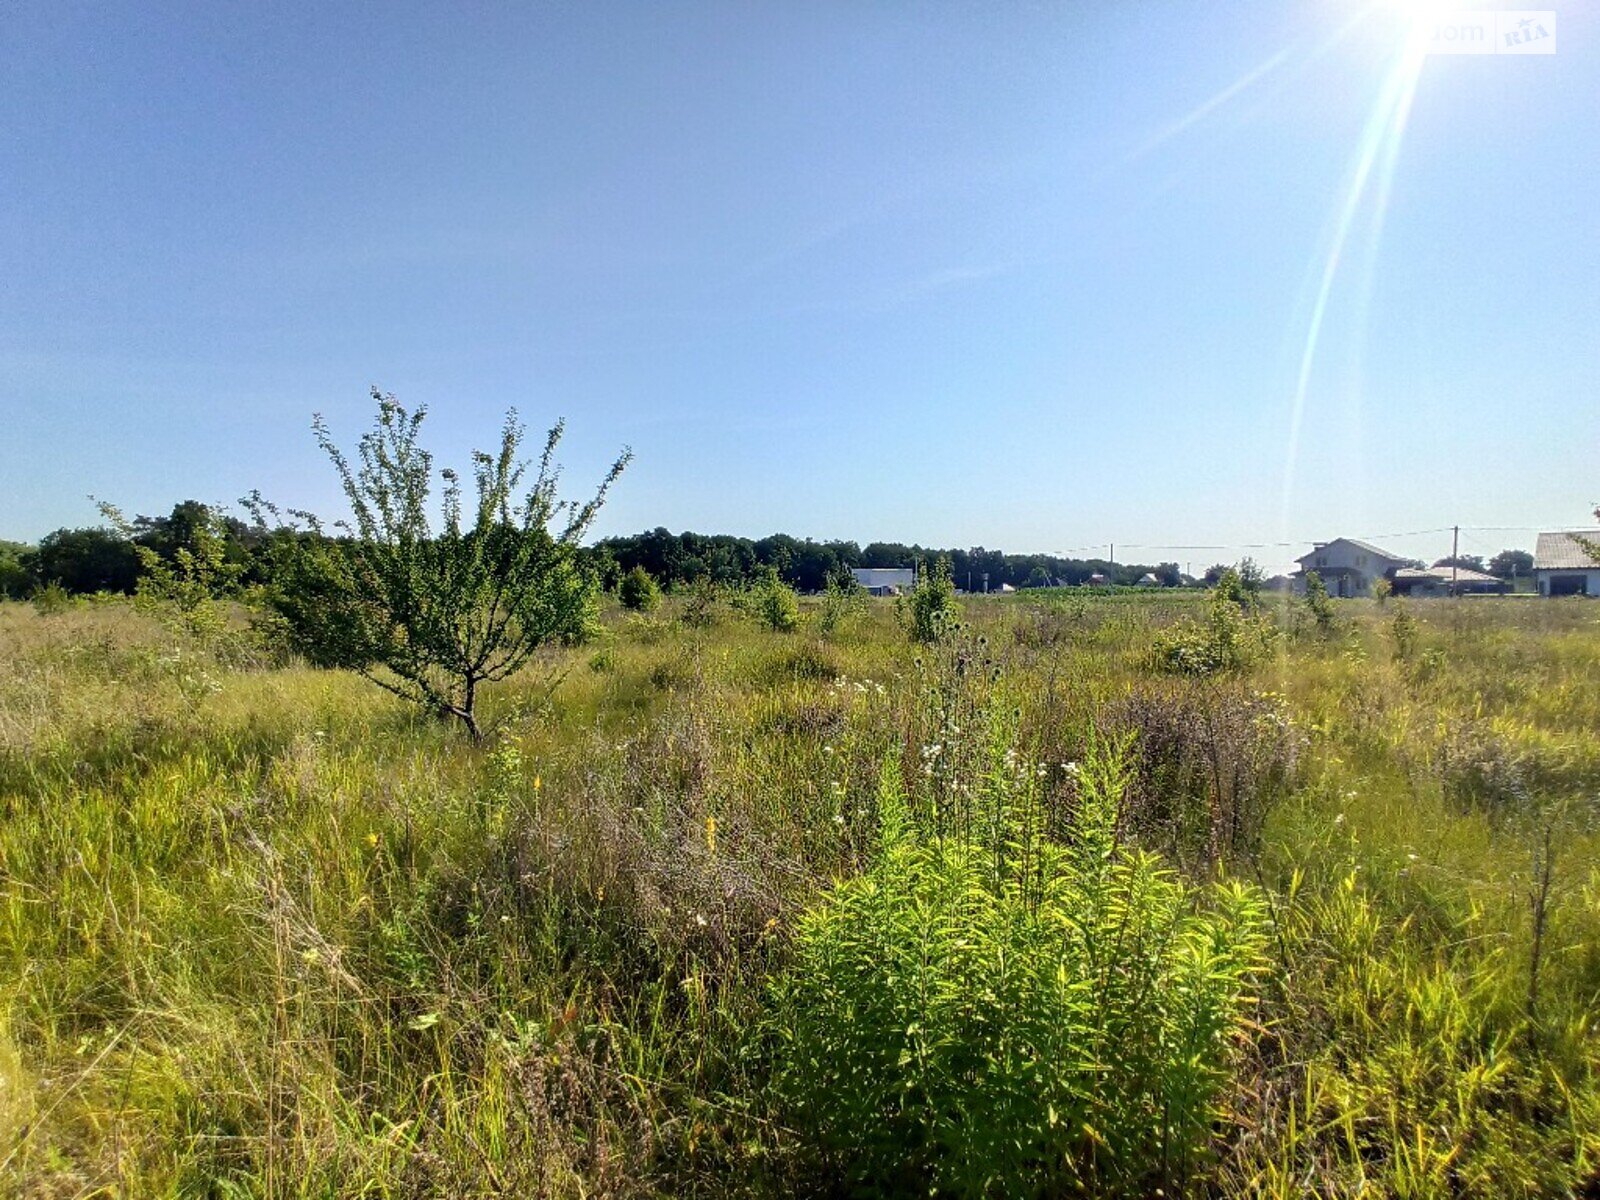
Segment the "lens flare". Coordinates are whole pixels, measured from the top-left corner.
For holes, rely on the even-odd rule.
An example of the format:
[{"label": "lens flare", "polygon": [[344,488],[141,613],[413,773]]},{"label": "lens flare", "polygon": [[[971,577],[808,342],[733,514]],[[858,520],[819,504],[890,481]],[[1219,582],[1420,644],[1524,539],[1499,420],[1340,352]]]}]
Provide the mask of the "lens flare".
[{"label": "lens flare", "polygon": [[1404,43],[1384,81],[1353,156],[1320,271],[1313,262],[1311,271],[1319,280],[1302,347],[1291,406],[1283,488],[1281,526],[1287,538],[1300,438],[1308,390],[1334,285],[1344,261],[1348,242],[1366,201],[1371,197],[1371,240],[1366,261],[1367,278],[1362,294],[1369,292],[1384,221],[1387,212],[1398,155],[1427,52],[1427,22],[1420,10],[1414,17]]}]

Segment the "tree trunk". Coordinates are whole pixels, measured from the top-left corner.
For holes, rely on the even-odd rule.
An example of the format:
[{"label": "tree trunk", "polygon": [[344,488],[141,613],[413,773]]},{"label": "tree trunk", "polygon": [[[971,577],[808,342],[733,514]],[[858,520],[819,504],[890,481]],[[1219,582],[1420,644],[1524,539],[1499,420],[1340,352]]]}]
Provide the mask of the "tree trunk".
[{"label": "tree trunk", "polygon": [[456,714],[465,725],[473,741],[480,742],[484,739],[475,717],[475,696],[477,679],[468,675],[465,684],[462,704]]}]

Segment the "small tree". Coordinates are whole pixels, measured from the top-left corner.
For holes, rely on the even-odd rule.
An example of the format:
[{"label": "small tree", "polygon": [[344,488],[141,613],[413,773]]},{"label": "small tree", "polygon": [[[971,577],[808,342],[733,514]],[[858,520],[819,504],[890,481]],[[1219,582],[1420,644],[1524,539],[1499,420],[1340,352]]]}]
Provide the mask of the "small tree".
[{"label": "small tree", "polygon": [[623,576],[618,588],[618,598],[625,608],[638,612],[652,612],[661,604],[661,592],[655,580],[642,566],[636,565]]},{"label": "small tree", "polygon": [[902,620],[913,640],[928,645],[941,640],[959,616],[949,559],[940,557],[930,571],[924,563],[918,565],[915,585],[909,596],[902,598]]},{"label": "small tree", "polygon": [[1325,637],[1331,635],[1337,630],[1337,620],[1333,605],[1325,584],[1320,575],[1314,571],[1306,572],[1305,583],[1305,605],[1313,619],[1316,631]]},{"label": "small tree", "polygon": [[143,570],[135,591],[135,604],[170,618],[171,625],[201,640],[213,639],[226,627],[226,613],[216,602],[236,589],[245,565],[228,559],[229,524],[222,511],[191,500],[173,511],[183,511],[185,519],[181,538],[156,543],[168,549],[167,555],[146,541],[132,540],[140,530],[156,524],[145,517],[129,522],[118,508],[106,502],[97,502],[102,516],[124,536],[130,539]]},{"label": "small tree", "polygon": [[[373,389],[377,424],[359,441],[357,466],[338,449],[319,414],[313,425],[318,443],[333,464],[352,512],[352,521],[335,524],[346,536],[335,539],[315,515],[290,509],[310,530],[275,538],[272,601],[286,619],[296,648],[316,664],[352,668],[388,691],[462,722],[474,739],[482,738],[476,706],[479,687],[519,672],[546,644],[582,642],[593,628],[597,583],[578,545],[631,456],[626,449],[610,468],[590,501],[558,500],[554,454],[565,424],[550,429],[532,481],[518,453],[525,432],[514,411],[507,414],[498,453],[473,452],[476,518],[463,523],[461,478],[452,470],[442,470],[442,528],[435,534],[428,512],[433,480],[433,458],[416,440],[427,409],[406,410],[394,397]],[[256,493],[246,503],[257,517],[280,515]]]},{"label": "small tree", "polygon": [[819,628],[824,635],[831,635],[838,631],[847,623],[864,612],[866,603],[866,592],[850,572],[842,570],[830,574],[827,579],[819,622]]},{"label": "small tree", "polygon": [[762,624],[773,631],[790,632],[799,625],[799,608],[797,594],[781,579],[776,568],[769,566],[764,571],[755,589],[755,611]]}]

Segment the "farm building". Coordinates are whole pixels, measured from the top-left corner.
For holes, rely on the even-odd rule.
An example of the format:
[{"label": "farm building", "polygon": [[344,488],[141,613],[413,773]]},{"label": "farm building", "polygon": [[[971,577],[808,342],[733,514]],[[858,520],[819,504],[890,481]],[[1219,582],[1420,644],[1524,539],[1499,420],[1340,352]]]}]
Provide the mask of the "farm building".
[{"label": "farm building", "polygon": [[1561,532],[1540,532],[1534,554],[1534,573],[1540,595],[1550,597],[1577,595],[1600,596],[1600,552],[1600,530]]},{"label": "farm building", "polygon": [[870,594],[876,596],[894,596],[910,590],[915,586],[915,570],[910,568],[880,569],[854,568],[852,573],[857,583]]},{"label": "farm building", "polygon": [[1495,576],[1463,567],[1452,568],[1446,564],[1425,568],[1403,567],[1395,569],[1390,576],[1395,595],[1420,598],[1457,594],[1486,594],[1506,591],[1508,587],[1505,581]]},{"label": "farm building", "polygon": [[1326,543],[1315,543],[1312,551],[1296,560],[1301,566],[1294,578],[1296,591],[1304,591],[1306,574],[1316,572],[1332,596],[1343,597],[1370,596],[1375,582],[1410,564],[1411,560],[1391,554],[1371,544],[1354,539],[1338,538]]}]

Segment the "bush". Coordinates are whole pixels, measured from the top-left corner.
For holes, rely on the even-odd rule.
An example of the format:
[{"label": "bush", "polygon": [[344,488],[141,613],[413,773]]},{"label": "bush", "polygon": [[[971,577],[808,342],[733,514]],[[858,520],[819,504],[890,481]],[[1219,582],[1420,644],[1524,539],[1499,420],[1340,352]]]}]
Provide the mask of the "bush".
[{"label": "bush", "polygon": [[1390,636],[1393,646],[1394,659],[1399,663],[1408,664],[1415,660],[1419,635],[1417,622],[1403,602],[1396,601],[1395,609],[1390,628]]},{"label": "bush", "polygon": [[819,629],[825,635],[832,635],[841,631],[846,624],[863,615],[866,605],[866,592],[850,574],[830,576],[827,582],[819,622]]},{"label": "bush", "polygon": [[618,597],[623,607],[636,612],[653,612],[661,605],[661,592],[653,577],[641,566],[637,565],[623,576],[618,588]]},{"label": "bush", "polygon": [[1158,633],[1152,643],[1152,660],[1157,669],[1184,675],[1208,675],[1234,673],[1248,669],[1267,654],[1276,633],[1258,610],[1255,595],[1246,591],[1238,575],[1231,568],[1226,570],[1212,590],[1204,623],[1186,619]]},{"label": "bush", "polygon": [[949,559],[939,558],[930,571],[925,564],[918,563],[916,583],[909,596],[901,598],[901,618],[912,639],[920,643],[930,644],[943,640],[959,617],[959,607],[956,602]]},{"label": "bush", "polygon": [[1076,816],[1064,845],[1038,835],[1035,767],[995,753],[983,785],[996,819],[978,837],[934,836],[915,824],[892,757],[880,785],[880,851],[868,874],[844,882],[802,917],[795,963],[772,988],[779,1053],[778,1091],[793,1121],[849,1183],[880,1193],[971,1196],[1043,1195],[1184,1183],[1207,1145],[1247,982],[1259,964],[1263,926],[1258,897],[1244,886],[1217,887],[1207,907],[1155,857],[1120,846],[1115,833],[1126,777],[1127,742],[1099,742],[1084,762]]},{"label": "bush", "polygon": [[1305,609],[1311,616],[1315,632],[1321,637],[1328,637],[1337,632],[1338,625],[1332,602],[1324,582],[1316,571],[1306,573]]},{"label": "bush", "polygon": [[1235,683],[1198,689],[1174,682],[1140,687],[1111,705],[1110,723],[1136,737],[1136,764],[1126,815],[1128,827],[1145,844],[1167,850],[1187,873],[1208,874],[1221,860],[1257,854],[1268,815],[1295,785],[1307,735],[1292,722],[1285,697]]},{"label": "bush", "polygon": [[799,607],[797,595],[778,575],[774,568],[768,567],[757,586],[753,597],[755,614],[760,622],[768,629],[779,632],[792,632],[799,624]]},{"label": "bush", "polygon": [[44,616],[56,614],[67,610],[73,603],[73,596],[58,582],[52,581],[38,588],[32,593],[31,602],[36,612]]},{"label": "bush", "polygon": [[679,619],[687,628],[708,629],[716,623],[719,598],[719,590],[711,579],[702,575],[690,585],[687,591]]}]

